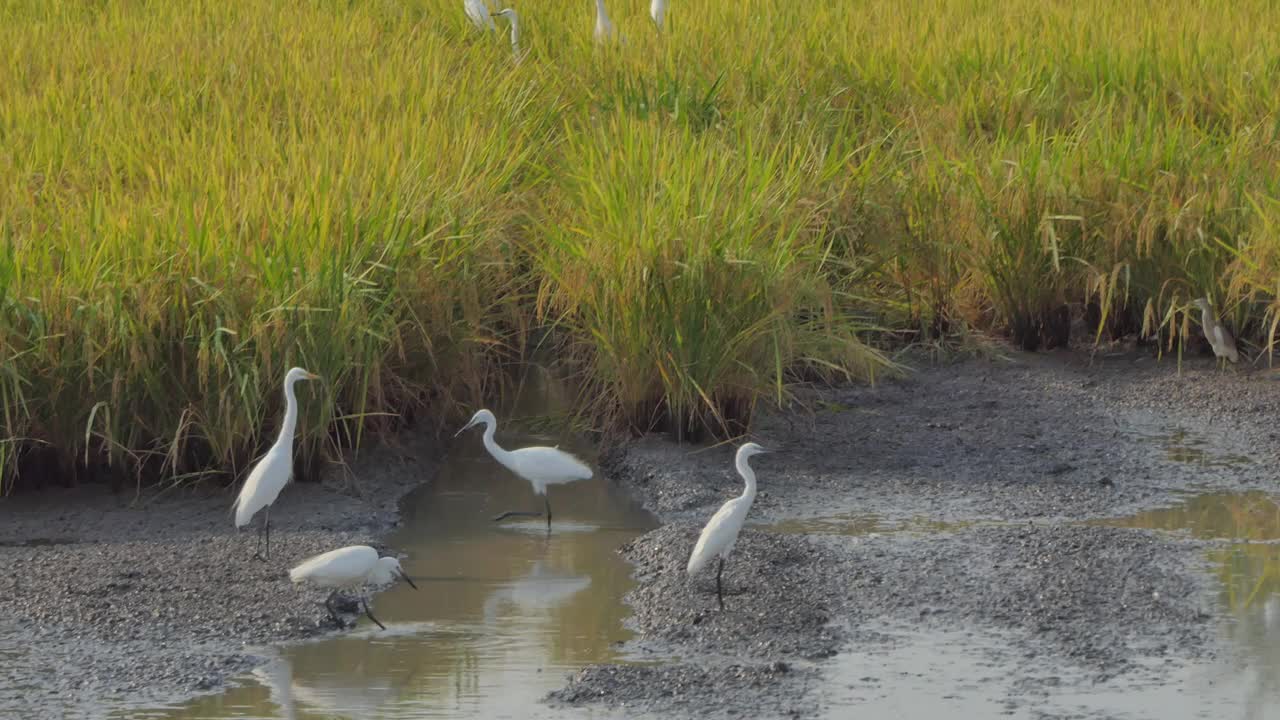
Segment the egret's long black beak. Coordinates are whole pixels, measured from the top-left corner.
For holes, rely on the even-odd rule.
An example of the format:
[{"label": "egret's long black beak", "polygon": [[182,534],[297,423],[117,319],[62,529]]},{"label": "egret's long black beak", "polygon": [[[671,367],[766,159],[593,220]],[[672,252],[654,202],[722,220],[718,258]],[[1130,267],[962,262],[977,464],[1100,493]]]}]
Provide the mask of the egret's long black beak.
[{"label": "egret's long black beak", "polygon": [[463,427],[456,433],[455,433],[454,437],[457,437],[470,428],[474,425],[470,423]]},{"label": "egret's long black beak", "polygon": [[399,573],[402,578],[412,587],[416,590],[418,589],[416,585],[410,577],[402,570],[400,570]]}]

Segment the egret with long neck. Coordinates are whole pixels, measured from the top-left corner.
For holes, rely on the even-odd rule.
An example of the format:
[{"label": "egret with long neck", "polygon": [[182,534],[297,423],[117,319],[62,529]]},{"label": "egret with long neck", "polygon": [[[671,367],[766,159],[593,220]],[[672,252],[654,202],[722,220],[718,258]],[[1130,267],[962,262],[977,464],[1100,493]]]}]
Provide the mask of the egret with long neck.
[{"label": "egret with long neck", "polygon": [[1194,299],[1192,303],[1202,310],[1201,320],[1202,328],[1206,338],[1209,342],[1216,357],[1223,363],[1227,362],[1236,363],[1240,360],[1235,340],[1231,333],[1219,319],[1207,297]]},{"label": "egret with long neck", "polygon": [[[297,382],[304,380],[319,380],[318,376],[296,366],[287,373],[284,382],[284,392],[286,403],[285,416],[277,438],[262,459],[251,471],[234,503],[236,529],[247,525],[259,510],[264,510],[263,521],[258,534],[258,546],[255,550],[254,559],[265,560],[269,558],[270,538],[269,509],[292,476],[292,458],[293,442],[297,424],[298,410],[294,387]],[[265,555],[260,552],[264,533],[266,541]]]},{"label": "egret with long neck", "polygon": [[511,29],[510,40],[514,59],[518,62],[521,57],[519,47],[519,17],[515,10],[511,8],[505,8],[494,14],[495,17],[504,16],[508,17]]},{"label": "egret with long neck", "polygon": [[551,528],[552,513],[547,492],[548,486],[590,479],[593,475],[592,470],[578,458],[557,448],[535,446],[509,451],[498,445],[495,439],[496,419],[492,412],[481,408],[455,436],[476,425],[484,424],[483,444],[490,455],[502,465],[515,474],[530,483],[535,494],[543,496],[545,512],[507,511],[493,518],[495,522],[514,516],[540,516],[545,514],[548,534]]},{"label": "egret with long neck", "polygon": [[724,563],[732,551],[756,496],[756,476],[748,461],[751,456],[769,451],[755,443],[746,443],[738,449],[735,459],[736,470],[745,482],[745,489],[741,495],[726,502],[713,516],[704,528],[689,559],[686,572],[691,575],[701,570],[713,557],[718,560],[716,579],[717,597],[720,609],[724,609],[722,586],[722,576]]}]

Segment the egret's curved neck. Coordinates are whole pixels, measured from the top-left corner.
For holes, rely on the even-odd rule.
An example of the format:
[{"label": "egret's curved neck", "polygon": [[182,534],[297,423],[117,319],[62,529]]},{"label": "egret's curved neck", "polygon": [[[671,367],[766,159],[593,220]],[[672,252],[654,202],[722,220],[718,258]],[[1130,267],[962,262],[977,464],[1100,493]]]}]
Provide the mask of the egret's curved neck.
[{"label": "egret's curved neck", "polygon": [[285,383],[286,412],[280,432],[274,446],[287,446],[291,445],[296,429],[298,412],[296,396],[294,390],[294,382]]},{"label": "egret's curved neck", "polygon": [[510,15],[511,29],[510,41],[513,48],[518,48],[519,38],[519,23],[518,16],[514,15]]},{"label": "egret's curved neck", "polygon": [[483,442],[486,449],[498,462],[509,468],[512,466],[512,453],[500,447],[495,441],[496,424],[492,422],[486,421],[483,437]]},{"label": "egret's curved neck", "polygon": [[753,470],[749,465],[746,457],[736,459],[736,469],[745,481],[745,489],[742,497],[748,499],[754,498],[756,494],[756,477]]},{"label": "egret's curved neck", "polygon": [[604,0],[596,0],[597,18],[597,24],[604,24],[609,22],[608,17],[606,9],[605,10]]}]

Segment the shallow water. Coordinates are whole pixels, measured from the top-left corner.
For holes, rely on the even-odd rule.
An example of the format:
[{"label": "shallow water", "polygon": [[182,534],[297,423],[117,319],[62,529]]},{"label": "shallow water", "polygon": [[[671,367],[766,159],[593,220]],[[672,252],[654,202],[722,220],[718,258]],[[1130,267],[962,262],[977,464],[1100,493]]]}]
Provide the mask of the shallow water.
[{"label": "shallow water", "polygon": [[1105,520],[1098,523],[1118,526],[1184,532],[1198,539],[1231,541],[1207,550],[1206,555],[1210,568],[1218,583],[1218,602],[1224,617],[1221,632],[1238,651],[1237,681],[1248,679],[1244,692],[1249,704],[1249,717],[1280,717],[1280,542],[1280,506],[1273,495],[1259,491],[1236,493],[1209,493],[1190,497],[1180,505],[1146,512],[1125,518]]},{"label": "shallow water", "polygon": [[1144,422],[1136,418],[1120,433],[1144,443],[1151,443],[1160,447],[1167,459],[1173,462],[1185,464],[1192,464],[1206,468],[1231,469],[1240,468],[1251,464],[1253,460],[1243,455],[1223,452],[1216,450],[1207,438],[1180,427]]},{"label": "shallow water", "polygon": [[[833,720],[856,716],[910,720],[933,720],[939,717],[1037,719],[1042,718],[1107,718],[1113,720],[1280,720],[1280,707],[1266,669],[1223,662],[1199,664],[1167,663],[1161,659],[1139,660],[1137,669],[1103,682],[1067,665],[1051,664],[1038,673],[1034,661],[1008,651],[1015,638],[997,631],[952,629],[925,633],[902,625],[885,625],[874,630],[890,640],[884,644],[873,643],[874,651],[844,653],[826,662],[822,717]],[[1024,687],[1015,677],[1034,677],[1033,684]]]},{"label": "shallow water", "polygon": [[[1103,682],[1058,667],[1035,697],[1010,682],[1026,664],[1006,652],[1013,640],[988,630],[917,631],[913,628],[885,626],[875,630],[893,639],[887,646],[873,643],[875,650],[862,652],[857,645],[824,663],[824,717],[843,718],[854,708],[866,716],[927,720],[940,716],[1031,718],[1050,716],[1123,718],[1280,720],[1280,505],[1272,494],[1252,492],[1189,495],[1174,505],[1125,517],[1096,520],[1088,524],[1183,533],[1200,540],[1216,541],[1204,556],[1218,586],[1219,633],[1235,653],[1214,663],[1170,664],[1156,656],[1134,671]],[[869,513],[788,521],[759,527],[778,532],[815,534],[866,535],[900,532],[946,532],[966,526],[917,518],[894,522]]]},{"label": "shallow water", "polygon": [[[627,660],[618,646],[632,635],[622,625],[629,612],[621,599],[632,585],[631,568],[615,551],[620,545],[657,526],[655,519],[597,474],[595,479],[550,489],[554,522],[549,536],[543,518],[520,518],[494,524],[492,516],[509,509],[539,510],[542,504],[525,483],[504,470],[484,452],[477,428],[442,465],[433,482],[413,493],[404,501],[402,526],[386,542],[403,554],[402,564],[420,590],[401,583],[377,596],[374,612],[388,628],[382,631],[364,617],[350,633],[266,652],[275,659],[220,695],[204,697],[179,707],[128,713],[129,718],[195,719],[200,718],[519,718],[559,715],[538,702],[547,692],[564,686],[565,676],[591,663]],[[593,464],[590,448],[574,448],[551,436],[522,434],[500,421],[498,441],[508,447],[557,443]]]}]

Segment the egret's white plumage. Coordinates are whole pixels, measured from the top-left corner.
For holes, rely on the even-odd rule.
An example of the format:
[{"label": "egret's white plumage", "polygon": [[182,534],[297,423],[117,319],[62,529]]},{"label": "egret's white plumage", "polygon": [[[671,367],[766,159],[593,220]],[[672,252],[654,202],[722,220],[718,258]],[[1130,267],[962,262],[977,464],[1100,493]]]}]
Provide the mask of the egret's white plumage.
[{"label": "egret's white plumage", "polygon": [[666,0],[651,0],[650,9],[650,15],[658,29],[662,31],[667,4]]},{"label": "egret's white plumage", "polygon": [[[457,434],[480,424],[485,425],[483,440],[485,448],[494,459],[530,484],[537,495],[543,495],[548,527],[550,528],[551,512],[546,494],[548,486],[590,479],[593,475],[592,470],[578,458],[557,448],[535,446],[509,451],[502,448],[495,441],[496,419],[492,412],[481,408]],[[496,520],[512,515],[540,514],[510,512],[499,516]]]},{"label": "egret's white plumage", "polygon": [[[320,587],[334,588],[334,592],[325,601],[326,607],[337,620],[336,614],[330,604],[334,596],[339,589],[368,585],[386,585],[399,578],[403,579],[416,589],[416,585],[403,570],[398,559],[388,556],[380,558],[374,548],[362,544],[336,549],[307,559],[289,571],[290,580],[295,583],[307,582]],[[385,628],[372,614],[366,602],[362,599],[366,613],[379,626]]]},{"label": "egret's white plumage", "polygon": [[1220,359],[1228,360],[1233,363],[1237,363],[1239,358],[1235,340],[1227,328],[1222,324],[1213,310],[1208,297],[1195,299],[1193,303],[1202,310],[1201,322],[1204,333],[1211,346],[1216,357]]},{"label": "egret's white plumage", "polygon": [[265,508],[268,514],[264,518],[264,528],[267,534],[267,554],[269,558],[269,509],[292,476],[292,453],[298,413],[294,385],[301,380],[316,380],[320,377],[298,367],[288,370],[284,382],[284,391],[286,402],[285,416],[277,438],[264,456],[250,472],[233,505],[235,512],[235,525],[238,529],[249,523],[254,515]]},{"label": "egret's white plumage", "polygon": [[745,489],[742,495],[727,501],[712,517],[703,530],[688,561],[687,574],[693,574],[704,568],[713,558],[719,560],[717,572],[717,594],[720,606],[723,610],[723,598],[721,588],[721,576],[724,560],[728,558],[737,540],[738,536],[756,496],[756,480],[754,472],[747,462],[750,457],[768,451],[755,443],[746,443],[737,450],[735,461],[736,469],[745,481]]},{"label": "egret's white plumage", "polygon": [[504,16],[508,17],[511,28],[510,40],[512,48],[513,56],[518,60],[520,59],[519,40],[519,16],[513,8],[505,8],[495,14],[495,16]]},{"label": "egret's white plumage", "polygon": [[464,6],[466,13],[474,25],[478,28],[484,30],[496,30],[496,25],[494,20],[490,13],[486,0],[464,0]]},{"label": "egret's white plumage", "polygon": [[612,39],[615,34],[614,27],[608,16],[603,0],[596,0],[596,20],[594,32],[594,37],[597,42],[602,42],[607,39]]}]

